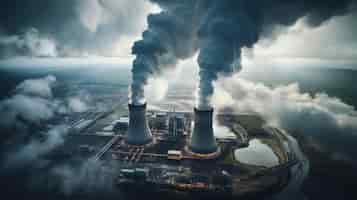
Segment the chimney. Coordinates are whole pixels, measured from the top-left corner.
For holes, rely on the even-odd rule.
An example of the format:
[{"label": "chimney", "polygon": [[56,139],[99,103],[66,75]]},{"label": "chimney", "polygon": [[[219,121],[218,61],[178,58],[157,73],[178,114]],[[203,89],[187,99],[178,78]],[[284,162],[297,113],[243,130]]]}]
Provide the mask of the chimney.
[{"label": "chimney", "polygon": [[202,154],[211,154],[217,152],[218,149],[216,141],[214,136],[213,129],[212,121],[213,117],[213,109],[207,110],[200,110],[196,108],[194,110],[194,126],[192,134],[190,139],[189,148],[193,153]]},{"label": "chimney", "polygon": [[130,145],[144,145],[151,142],[152,140],[152,136],[146,117],[146,103],[141,105],[130,104],[128,105],[129,111],[129,125],[128,132],[126,138],[126,143]]}]

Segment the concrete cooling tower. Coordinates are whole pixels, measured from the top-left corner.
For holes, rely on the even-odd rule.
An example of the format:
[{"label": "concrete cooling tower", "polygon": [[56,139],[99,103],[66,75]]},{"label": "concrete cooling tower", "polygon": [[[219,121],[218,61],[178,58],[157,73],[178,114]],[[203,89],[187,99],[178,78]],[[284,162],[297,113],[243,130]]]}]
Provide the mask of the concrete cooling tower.
[{"label": "concrete cooling tower", "polygon": [[129,110],[129,125],[128,132],[126,138],[126,143],[130,145],[144,145],[150,143],[152,140],[152,136],[146,117],[146,104],[140,105],[128,104]]},{"label": "concrete cooling tower", "polygon": [[193,153],[202,154],[211,154],[217,152],[218,149],[216,141],[214,136],[213,129],[212,121],[213,119],[213,109],[207,110],[198,110],[196,107],[194,110],[194,128],[190,139],[189,148]]}]

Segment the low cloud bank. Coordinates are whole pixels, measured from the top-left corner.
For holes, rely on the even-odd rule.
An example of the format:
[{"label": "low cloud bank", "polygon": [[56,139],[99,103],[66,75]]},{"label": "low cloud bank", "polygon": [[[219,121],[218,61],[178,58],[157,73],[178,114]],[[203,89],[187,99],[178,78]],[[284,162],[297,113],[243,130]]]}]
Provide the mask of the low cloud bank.
[{"label": "low cloud bank", "polygon": [[0,128],[7,128],[25,127],[31,124],[40,125],[40,123],[53,117],[56,111],[56,102],[53,98],[52,89],[56,81],[56,78],[52,76],[48,76],[43,78],[37,79],[29,79],[22,82],[14,89],[13,95],[6,99],[0,102],[0,116],[6,116],[0,122]]},{"label": "low cloud bank", "polygon": [[[33,139],[29,142],[25,144],[18,150],[9,154],[8,154],[6,162],[4,167],[17,167],[26,166],[34,161],[39,161],[44,154],[48,153],[55,148],[64,143],[65,137],[69,132],[69,127],[65,125],[58,125],[53,127],[49,130],[43,133],[43,140],[37,139]],[[35,165],[39,163],[31,163]]]},{"label": "low cloud bank", "polygon": [[139,37],[141,32],[146,26],[146,15],[159,9],[148,1],[136,0],[65,0],[59,1],[37,0],[4,0],[0,9],[0,58],[8,58],[20,56],[39,57],[86,57],[91,55],[102,56],[130,56],[132,41]]},{"label": "low cloud bank", "polygon": [[53,98],[52,89],[56,81],[56,77],[49,75],[48,76],[38,79],[31,79],[25,80],[18,85],[15,90],[16,93],[19,93],[30,96],[38,96],[44,98]]},{"label": "low cloud bank", "polygon": [[25,126],[33,124],[37,125],[41,125],[41,123],[52,118],[56,114],[68,114],[72,112],[85,112],[88,108],[87,101],[91,98],[81,93],[75,96],[60,98],[54,97],[53,90],[57,82],[56,77],[50,75],[45,77],[37,79],[31,79],[25,80],[16,86],[11,97],[9,97],[0,102],[0,116],[7,116],[0,121],[0,128],[11,128]]},{"label": "low cloud bank", "polygon": [[84,90],[59,98],[55,92],[55,88],[58,83],[54,76],[47,76],[42,78],[26,80],[17,85],[9,97],[0,102],[0,115],[5,117],[0,120],[0,129],[6,133],[2,135],[0,142],[5,145],[0,147],[2,150],[0,156],[0,176],[5,177],[1,180],[5,182],[15,179],[20,180],[20,183],[10,183],[20,188],[25,187],[30,193],[40,191],[41,194],[51,191],[62,195],[69,195],[80,192],[90,195],[104,194],[112,192],[114,173],[116,169],[111,165],[102,166],[100,162],[80,158],[67,162],[58,162],[58,160],[49,160],[46,155],[58,147],[64,144],[66,137],[70,132],[70,127],[67,125],[55,123],[51,121],[57,115],[79,113],[90,109],[88,104],[91,100],[91,96]]},{"label": "low cloud bank", "polygon": [[256,83],[235,77],[222,79],[216,83],[217,92],[215,94],[213,99],[214,103],[218,109],[230,108],[237,112],[249,113],[253,112],[262,116],[267,120],[269,124],[277,126],[292,132],[303,134],[308,138],[317,143],[321,150],[351,158],[355,158],[356,153],[355,144],[357,137],[357,112],[354,107],[342,102],[339,98],[331,97],[327,94],[323,93],[319,93],[312,95],[301,91],[297,83],[284,86],[270,87],[260,83]]},{"label": "low cloud bank", "polygon": [[52,39],[48,37],[43,36],[36,28],[30,28],[20,34],[14,35],[0,35],[0,58],[6,58],[16,56],[44,57],[56,57],[58,53],[57,52],[57,47],[56,42]]},{"label": "low cloud bank", "polygon": [[102,199],[104,194],[116,196],[114,198],[118,198],[120,194],[116,194],[117,189],[113,188],[116,186],[113,183],[117,173],[116,174],[117,167],[112,163],[106,163],[104,166],[100,161],[86,160],[79,164],[78,166],[64,165],[55,166],[50,172],[50,174],[58,179],[60,184],[60,191],[66,195],[70,195],[74,194],[79,191],[85,192],[86,194],[91,195],[101,194]]},{"label": "low cloud bank", "polygon": [[51,151],[54,148],[64,142],[64,138],[68,132],[68,128],[66,125],[56,124],[50,128],[48,122],[57,115],[66,114],[70,114],[76,112],[85,112],[88,108],[87,101],[89,97],[79,94],[75,96],[61,98],[57,98],[53,92],[57,82],[56,77],[50,75],[42,78],[25,80],[17,85],[12,93],[12,95],[0,102],[0,116],[4,116],[0,121],[0,128],[2,132],[1,142],[12,148],[3,150],[6,152],[9,151],[5,157],[6,162],[11,165],[20,165],[35,160],[40,156]]}]

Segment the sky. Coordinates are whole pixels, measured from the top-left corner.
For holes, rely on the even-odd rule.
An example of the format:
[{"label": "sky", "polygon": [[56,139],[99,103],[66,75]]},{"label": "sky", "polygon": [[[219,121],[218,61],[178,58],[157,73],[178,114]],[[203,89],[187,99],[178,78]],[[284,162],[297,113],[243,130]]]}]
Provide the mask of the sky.
[{"label": "sky", "polygon": [[[36,0],[4,0],[0,9],[0,65],[23,65],[27,63],[39,65],[44,64],[55,64],[60,60],[66,64],[85,64],[91,61],[123,65],[131,65],[133,58],[131,51],[134,41],[141,39],[141,34],[147,27],[147,16],[151,13],[157,13],[162,10],[158,5],[147,0],[68,0],[58,1]],[[302,66],[348,68],[357,68],[357,24],[356,19],[357,13],[354,7],[350,11],[323,21],[319,26],[310,27],[307,23],[307,17],[302,17],[291,26],[276,28],[272,37],[262,37],[252,48],[243,50],[243,65],[251,66]]]}]

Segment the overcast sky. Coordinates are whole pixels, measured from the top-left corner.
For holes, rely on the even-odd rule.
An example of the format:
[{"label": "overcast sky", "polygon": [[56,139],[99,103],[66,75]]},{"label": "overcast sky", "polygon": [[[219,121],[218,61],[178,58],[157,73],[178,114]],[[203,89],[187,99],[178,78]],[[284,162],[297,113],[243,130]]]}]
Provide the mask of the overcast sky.
[{"label": "overcast sky", "polygon": [[[160,8],[146,0],[65,0],[59,1],[37,0],[3,0],[0,9],[0,65],[20,65],[28,63],[43,64],[50,64],[52,59],[66,58],[64,63],[88,63],[88,59],[81,59],[85,57],[97,62],[112,63],[130,64],[132,60],[131,49],[133,42],[141,38],[141,34],[147,26],[146,18],[148,14],[160,12]],[[259,66],[264,65],[291,66],[321,66],[351,68],[357,68],[357,15],[356,10],[341,16],[334,17],[313,28],[306,25],[304,17],[300,19],[294,26],[280,29],[275,39],[269,38],[262,39],[250,50],[244,50],[243,57],[243,65]]]}]

